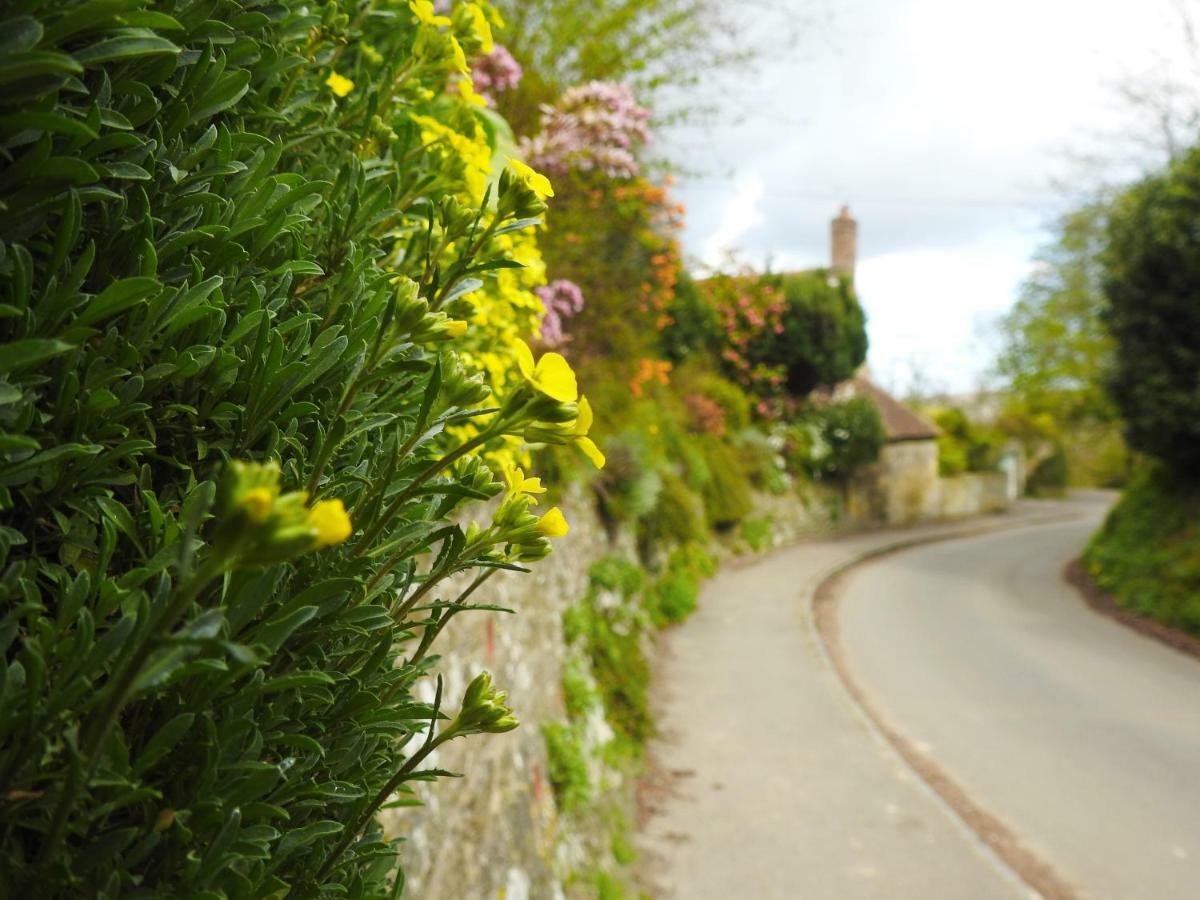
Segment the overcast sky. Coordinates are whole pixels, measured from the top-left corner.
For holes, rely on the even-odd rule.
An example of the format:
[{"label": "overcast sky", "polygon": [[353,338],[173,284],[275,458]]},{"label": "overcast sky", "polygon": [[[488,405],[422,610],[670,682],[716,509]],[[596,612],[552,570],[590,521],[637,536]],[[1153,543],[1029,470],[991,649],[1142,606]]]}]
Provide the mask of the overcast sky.
[{"label": "overcast sky", "polygon": [[[725,73],[709,86],[727,107],[717,126],[671,132],[662,149],[698,175],[683,179],[677,189],[689,212],[684,248],[693,259],[717,265],[732,251],[744,262],[782,269],[823,265],[828,258],[828,221],[845,201],[859,222],[858,288],[869,318],[871,372],[885,385],[903,392],[917,370],[928,384],[954,390],[972,389],[990,364],[995,345],[989,325],[1011,304],[1049,221],[1065,202],[1053,182],[1071,173],[1070,152],[1106,150],[1104,136],[1133,128],[1114,95],[1114,84],[1177,67],[1184,43],[1172,0],[826,0],[828,19],[781,46],[764,28],[761,14],[748,23],[767,60],[751,73]],[[799,14],[820,0],[786,0]]]}]

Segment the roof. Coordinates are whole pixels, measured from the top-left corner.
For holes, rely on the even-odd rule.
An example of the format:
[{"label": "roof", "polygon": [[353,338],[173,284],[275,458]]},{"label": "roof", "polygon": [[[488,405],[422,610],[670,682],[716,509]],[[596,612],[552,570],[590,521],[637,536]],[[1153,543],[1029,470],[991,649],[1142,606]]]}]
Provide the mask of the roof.
[{"label": "roof", "polygon": [[940,432],[937,428],[868,379],[860,375],[843,384],[843,388],[850,394],[869,397],[875,404],[879,411],[888,441],[893,442],[936,439]]}]

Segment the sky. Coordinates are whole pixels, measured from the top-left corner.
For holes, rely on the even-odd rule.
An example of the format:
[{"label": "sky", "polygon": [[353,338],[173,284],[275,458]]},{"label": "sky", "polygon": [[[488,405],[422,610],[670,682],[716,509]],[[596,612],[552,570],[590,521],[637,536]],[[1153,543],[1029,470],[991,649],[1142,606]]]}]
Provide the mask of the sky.
[{"label": "sky", "polygon": [[859,223],[857,286],[869,319],[870,371],[881,384],[903,393],[911,387],[962,392],[978,388],[987,375],[996,350],[995,321],[1010,307],[1056,214],[1067,208],[1062,184],[1077,188],[1095,177],[1077,163],[1078,154],[1128,155],[1125,137],[1143,126],[1116,97],[1116,86],[1176,73],[1188,57],[1174,0],[827,0],[790,0],[735,8],[761,61],[753,70],[731,70],[707,77],[704,86],[723,112],[710,124],[673,128],[662,150],[688,172],[676,188],[688,211],[684,248],[693,266],[728,266],[731,261],[781,270],[826,264],[829,221],[846,202]]}]

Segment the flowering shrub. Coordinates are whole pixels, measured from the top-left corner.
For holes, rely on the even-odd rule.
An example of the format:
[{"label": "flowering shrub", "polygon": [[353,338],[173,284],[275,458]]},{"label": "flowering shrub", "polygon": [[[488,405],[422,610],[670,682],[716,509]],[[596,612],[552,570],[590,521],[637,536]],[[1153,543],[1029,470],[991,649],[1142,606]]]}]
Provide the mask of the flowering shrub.
[{"label": "flowering shrub", "polygon": [[[771,414],[774,407],[794,405],[790,401],[803,398],[817,387],[831,385],[852,375],[865,358],[867,347],[864,315],[849,283],[822,270],[781,275],[719,274],[696,284],[699,294],[715,314],[721,336],[719,356],[726,375],[761,398],[756,408],[763,415]],[[707,344],[707,315],[698,311],[699,300],[687,293],[669,308],[685,314],[676,325],[673,321],[661,343],[669,349]]]},{"label": "flowering shrub", "polygon": [[[395,798],[411,803],[411,783],[444,774],[421,766],[446,740],[516,727],[504,696],[482,672],[460,697],[418,701],[416,683],[434,675],[436,638],[494,572],[539,560],[569,527],[558,510],[535,513],[539,479],[484,464],[479,451],[504,440],[570,445],[602,464],[588,436],[592,413],[564,359],[550,353],[537,360],[514,332],[533,333],[540,305],[515,268],[535,257],[531,228],[545,210],[546,179],[504,156],[502,130],[475,101],[467,58],[488,51],[495,17],[484,3],[459,3],[445,16],[424,0],[380,10],[349,0],[317,6],[285,0],[258,12],[230,0],[106,3],[32,0],[0,25],[6,46],[1,140],[9,165],[0,187],[0,581],[6,653],[0,689],[0,896],[259,897],[297,894],[389,896],[399,850],[379,832],[374,813]],[[482,523],[451,524],[467,503],[501,497]]]},{"label": "flowering shrub", "polygon": [[490,105],[494,105],[496,95],[513,89],[519,84],[523,74],[521,67],[504,46],[496,44],[491,52],[474,60],[471,71],[471,78],[474,90]]},{"label": "flowering shrub", "polygon": [[568,279],[558,279],[550,284],[537,288],[535,291],[544,304],[545,310],[540,329],[542,342],[548,346],[560,346],[570,339],[564,332],[564,322],[583,310],[585,300],[578,285]]},{"label": "flowering shrub", "polygon": [[682,223],[682,208],[670,201],[666,189],[640,178],[613,184],[596,172],[585,174],[573,173],[556,179],[558,193],[540,244],[547,266],[557,277],[577,283],[588,303],[571,321],[571,355],[586,375],[589,366],[621,373],[621,384],[631,375],[630,361],[656,352],[658,332],[669,322],[665,309],[672,298],[681,260],[676,234]]},{"label": "flowering shrub", "polygon": [[523,140],[521,147],[523,153],[535,167],[554,174],[565,174],[570,171],[586,172],[596,170],[612,178],[635,178],[641,171],[634,152],[638,146],[649,141],[649,110],[637,104],[630,86],[624,83],[593,81],[567,89],[555,105],[544,106],[540,132],[532,138]]},{"label": "flowering shrub", "polygon": [[629,382],[629,393],[636,398],[641,398],[645,392],[645,388],[647,384],[657,383],[664,386],[669,384],[669,376],[673,365],[665,361],[644,358],[639,360],[636,372]]}]

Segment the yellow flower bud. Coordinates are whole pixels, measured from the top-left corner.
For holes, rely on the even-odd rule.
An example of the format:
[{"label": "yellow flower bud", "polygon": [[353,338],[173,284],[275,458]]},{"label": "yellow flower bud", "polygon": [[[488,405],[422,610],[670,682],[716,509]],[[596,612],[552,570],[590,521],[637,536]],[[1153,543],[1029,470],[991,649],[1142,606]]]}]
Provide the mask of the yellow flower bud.
[{"label": "yellow flower bud", "polygon": [[569,526],[559,507],[553,507],[540,517],[537,522],[538,529],[545,537],[554,538],[565,536],[569,531]]},{"label": "yellow flower bud", "polygon": [[276,495],[266,487],[257,487],[245,492],[238,500],[246,515],[247,519],[254,524],[261,524],[270,514]]}]

